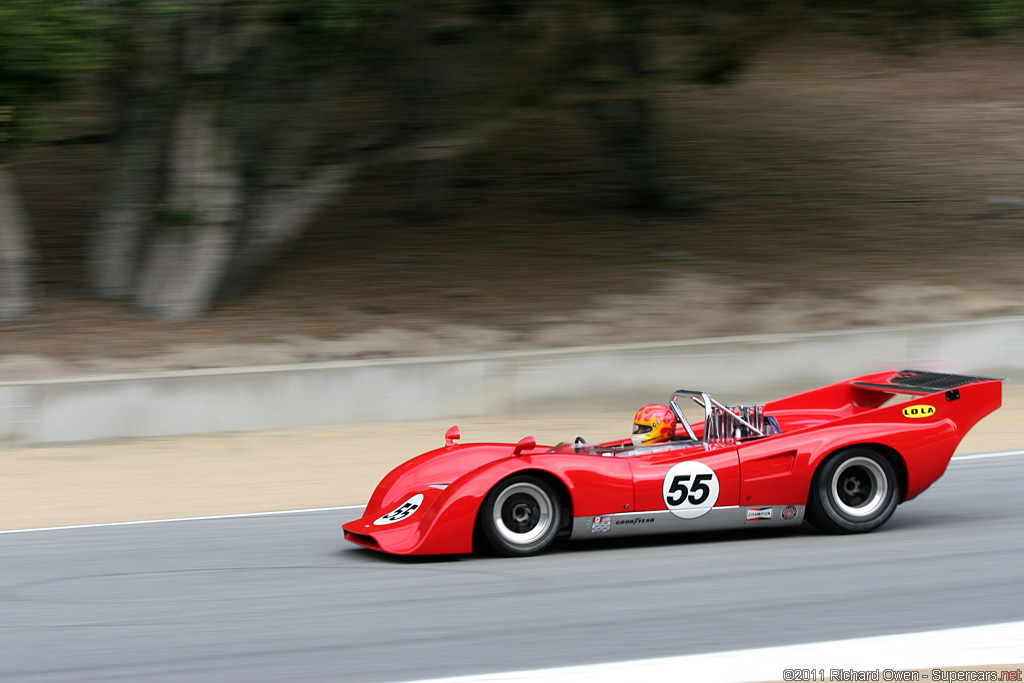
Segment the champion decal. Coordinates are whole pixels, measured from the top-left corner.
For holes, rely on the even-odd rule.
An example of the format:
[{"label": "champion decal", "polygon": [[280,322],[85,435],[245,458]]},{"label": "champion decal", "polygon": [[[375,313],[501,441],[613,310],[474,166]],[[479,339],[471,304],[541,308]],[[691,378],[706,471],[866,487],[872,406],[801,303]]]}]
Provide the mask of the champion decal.
[{"label": "champion decal", "polygon": [[772,519],[773,508],[769,507],[763,508],[748,508],[746,512],[746,521],[763,520],[768,520]]}]

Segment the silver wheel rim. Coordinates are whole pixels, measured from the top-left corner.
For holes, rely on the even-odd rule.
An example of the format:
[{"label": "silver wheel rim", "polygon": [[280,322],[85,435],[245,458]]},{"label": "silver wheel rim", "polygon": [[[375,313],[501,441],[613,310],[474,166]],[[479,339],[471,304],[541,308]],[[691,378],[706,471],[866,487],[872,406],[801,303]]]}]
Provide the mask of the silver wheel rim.
[{"label": "silver wheel rim", "polygon": [[553,522],[553,504],[548,494],[541,488],[531,483],[519,482],[506,488],[497,496],[492,511],[494,526],[499,536],[511,544],[521,546],[532,544],[542,538],[549,530]]},{"label": "silver wheel rim", "polygon": [[885,505],[889,489],[889,483],[885,472],[879,463],[870,458],[860,456],[847,459],[838,467],[831,480],[831,495],[838,509],[849,517],[866,518],[873,516]]}]

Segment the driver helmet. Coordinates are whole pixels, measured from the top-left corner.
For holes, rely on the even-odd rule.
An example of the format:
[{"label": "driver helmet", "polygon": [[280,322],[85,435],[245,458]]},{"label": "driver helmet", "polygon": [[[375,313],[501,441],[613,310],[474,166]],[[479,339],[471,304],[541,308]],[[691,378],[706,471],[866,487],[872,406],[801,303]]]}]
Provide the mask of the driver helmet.
[{"label": "driver helmet", "polygon": [[659,404],[651,404],[640,409],[634,418],[632,444],[636,447],[668,441],[675,433],[677,421],[675,415],[667,406]]}]

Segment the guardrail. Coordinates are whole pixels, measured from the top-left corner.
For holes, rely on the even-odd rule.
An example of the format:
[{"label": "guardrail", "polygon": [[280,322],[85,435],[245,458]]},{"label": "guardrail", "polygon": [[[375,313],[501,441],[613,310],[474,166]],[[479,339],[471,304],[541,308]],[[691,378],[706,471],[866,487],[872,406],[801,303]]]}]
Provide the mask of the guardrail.
[{"label": "guardrail", "polygon": [[821,332],[749,336],[437,357],[345,361],[282,366],[143,373],[0,383],[0,441],[36,444],[240,431],[322,424],[439,419],[494,415],[566,414],[634,409],[638,404],[664,399],[679,386],[704,389],[729,401],[761,400],[876,370],[907,367],[1014,377],[1024,376],[1024,316],[935,324],[922,324]]}]

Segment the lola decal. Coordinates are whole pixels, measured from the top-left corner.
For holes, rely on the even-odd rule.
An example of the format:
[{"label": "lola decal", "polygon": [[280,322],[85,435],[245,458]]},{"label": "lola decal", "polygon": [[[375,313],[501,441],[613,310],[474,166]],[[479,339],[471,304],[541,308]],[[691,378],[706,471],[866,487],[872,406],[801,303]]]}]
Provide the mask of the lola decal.
[{"label": "lola decal", "polygon": [[702,516],[712,509],[720,493],[720,485],[716,473],[706,464],[696,461],[686,461],[674,465],[666,474],[663,485],[663,498],[668,509],[677,517],[685,519],[694,519]]},{"label": "lola decal", "polygon": [[784,520],[790,520],[796,517],[797,513],[797,509],[793,506],[786,506],[782,511],[781,515]]},{"label": "lola decal", "polygon": [[394,510],[380,517],[373,522],[374,525],[386,525],[395,523],[403,520],[411,515],[422,505],[424,498],[423,494],[416,494]]},{"label": "lola decal", "polygon": [[920,404],[903,408],[902,413],[905,417],[913,419],[927,417],[934,415],[936,411],[935,406],[924,404]]}]

